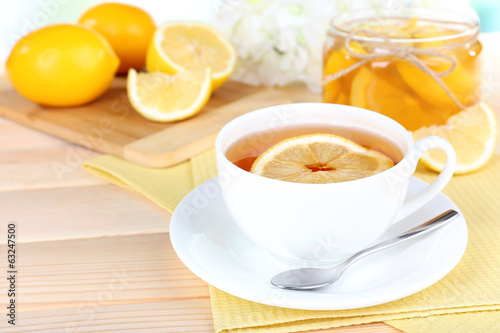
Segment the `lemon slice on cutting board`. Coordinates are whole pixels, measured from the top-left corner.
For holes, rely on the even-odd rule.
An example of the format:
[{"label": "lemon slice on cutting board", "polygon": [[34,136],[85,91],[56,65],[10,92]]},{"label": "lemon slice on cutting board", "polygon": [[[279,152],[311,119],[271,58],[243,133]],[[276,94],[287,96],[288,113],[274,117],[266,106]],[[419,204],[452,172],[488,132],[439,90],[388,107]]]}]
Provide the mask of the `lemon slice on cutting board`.
[{"label": "lemon slice on cutting board", "polygon": [[172,21],[164,24],[158,27],[149,46],[146,58],[146,66],[148,71],[159,71],[170,74],[174,74],[184,70],[197,71],[203,70],[210,67],[212,71],[213,86],[212,89],[216,90],[227,80],[234,71],[237,59],[237,54],[234,47],[228,39],[219,31],[212,26],[208,24],[200,22],[182,21]]},{"label": "lemon slice on cutting board", "polygon": [[353,180],[370,176],[390,168],[395,164],[390,158],[379,152],[365,148],[343,137],[324,133],[297,136],[286,139],[271,147],[257,158],[252,167],[251,172],[268,178],[299,183],[333,183]]},{"label": "lemon slice on cutting board", "polygon": [[170,122],[184,119],[193,116],[201,110],[208,100],[211,94],[212,81],[211,76],[211,70],[208,68],[202,71],[196,72],[183,71],[175,75],[169,75],[161,72],[141,73],[136,72],[134,69],[130,69],[127,78],[127,91],[129,100],[136,111],[148,119],[159,122]]},{"label": "lemon slice on cutting board", "polygon": [[[497,141],[498,129],[498,123],[494,112],[487,103],[483,102],[468,108],[450,117],[445,125],[435,125],[421,128],[411,133],[415,141],[426,136],[439,136],[444,138],[450,142],[456,151],[457,159],[457,165],[455,170],[455,174],[464,174],[476,171],[485,165],[490,159],[494,153]],[[421,161],[427,166],[433,170],[439,172],[443,170],[446,160],[446,156],[441,150],[433,149],[423,154]]]}]

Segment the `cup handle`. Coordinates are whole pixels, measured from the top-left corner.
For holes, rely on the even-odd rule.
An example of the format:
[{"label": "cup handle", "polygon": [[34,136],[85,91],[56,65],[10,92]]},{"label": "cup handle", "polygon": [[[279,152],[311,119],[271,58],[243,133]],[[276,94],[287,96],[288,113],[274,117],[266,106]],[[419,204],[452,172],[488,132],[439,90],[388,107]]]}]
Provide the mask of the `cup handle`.
[{"label": "cup handle", "polygon": [[415,149],[410,159],[412,174],[414,173],[418,162],[423,153],[430,149],[437,148],[443,150],[447,156],[446,163],[444,169],[432,183],[419,193],[412,198],[404,202],[394,221],[396,222],[406,217],[429,202],[433,198],[445,187],[453,175],[456,164],[456,154],[451,144],[446,140],[440,137],[434,136],[430,136],[418,140],[414,145]]}]

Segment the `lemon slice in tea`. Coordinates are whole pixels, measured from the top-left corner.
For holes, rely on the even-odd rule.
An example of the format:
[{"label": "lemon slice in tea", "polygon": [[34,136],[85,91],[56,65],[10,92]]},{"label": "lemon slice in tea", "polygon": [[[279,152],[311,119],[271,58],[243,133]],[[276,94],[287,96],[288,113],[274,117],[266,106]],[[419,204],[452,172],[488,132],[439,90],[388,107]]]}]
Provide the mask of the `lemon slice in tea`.
[{"label": "lemon slice in tea", "polygon": [[257,158],[252,167],[251,172],[268,178],[299,183],[333,183],[354,180],[370,176],[388,169],[395,164],[391,159],[378,151],[367,149],[343,137],[324,133],[297,136],[286,139],[271,147]]}]

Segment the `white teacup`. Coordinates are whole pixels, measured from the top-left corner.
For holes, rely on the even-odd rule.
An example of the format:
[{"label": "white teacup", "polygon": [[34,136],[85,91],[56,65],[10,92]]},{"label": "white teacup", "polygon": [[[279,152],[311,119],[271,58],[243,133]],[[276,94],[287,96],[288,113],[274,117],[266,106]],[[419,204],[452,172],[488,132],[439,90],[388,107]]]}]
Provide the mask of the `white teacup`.
[{"label": "white teacup", "polygon": [[[298,103],[270,107],[251,112],[234,119],[223,127],[216,138],[216,151],[218,174],[223,196],[228,209],[237,224],[250,239],[282,261],[298,266],[331,266],[373,243],[388,227],[426,204],[443,189],[453,175],[456,159],[454,149],[445,139],[437,137],[424,138],[415,143],[407,130],[397,122],[381,114],[355,107],[323,103]],[[330,124],[375,132],[398,147],[404,157],[393,167],[375,175],[353,181],[325,184],[309,184],[280,181],[256,175],[236,167],[225,155],[229,147],[239,140],[250,135],[284,127],[308,126],[312,124]],[[431,184],[410,200],[405,200],[409,182],[422,153],[432,148],[442,149],[447,155],[446,167]]]}]

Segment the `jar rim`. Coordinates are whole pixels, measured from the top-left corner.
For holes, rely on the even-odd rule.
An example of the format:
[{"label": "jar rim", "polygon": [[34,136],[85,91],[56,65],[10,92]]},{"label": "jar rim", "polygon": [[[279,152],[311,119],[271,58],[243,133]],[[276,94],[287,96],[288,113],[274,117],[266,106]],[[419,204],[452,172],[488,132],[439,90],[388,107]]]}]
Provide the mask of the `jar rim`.
[{"label": "jar rim", "polygon": [[[427,21],[433,21],[437,23],[456,23],[461,24],[466,28],[462,31],[452,34],[441,36],[421,38],[395,38],[387,37],[392,43],[422,43],[450,41],[466,37],[475,38],[479,32],[479,18],[473,9],[467,12],[449,9],[421,7],[408,7],[396,14],[380,15],[383,10],[379,9],[368,8],[353,10],[338,15],[330,21],[328,33],[333,33],[346,38],[352,30],[350,29],[343,29],[337,24],[342,20],[346,20],[343,25],[358,21],[362,21],[367,19],[374,20],[378,18],[387,19],[406,19],[416,17],[420,19],[417,13],[437,14],[442,13],[441,20],[426,18],[421,18]],[[374,37],[353,35],[353,40],[364,42],[380,41],[380,38]],[[361,15],[366,13],[372,15],[365,16],[361,19],[354,20],[351,17],[355,14]],[[465,22],[458,22],[454,20],[447,19],[451,16],[468,20]],[[351,18],[350,20],[345,19]]]}]

